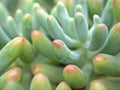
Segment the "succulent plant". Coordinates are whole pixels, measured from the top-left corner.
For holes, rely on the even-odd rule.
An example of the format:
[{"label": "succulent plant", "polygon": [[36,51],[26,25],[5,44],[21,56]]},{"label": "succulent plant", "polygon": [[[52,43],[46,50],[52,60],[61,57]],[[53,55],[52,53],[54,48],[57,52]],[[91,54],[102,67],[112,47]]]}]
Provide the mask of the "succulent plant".
[{"label": "succulent plant", "polygon": [[120,48],[120,15],[119,10],[120,0],[48,0],[20,0],[16,1],[17,5],[18,6],[14,7],[14,0],[1,0],[0,5],[0,90],[17,90],[15,89],[22,90],[82,90],[119,90],[120,86],[120,61],[119,63],[120,56],[119,52]]}]

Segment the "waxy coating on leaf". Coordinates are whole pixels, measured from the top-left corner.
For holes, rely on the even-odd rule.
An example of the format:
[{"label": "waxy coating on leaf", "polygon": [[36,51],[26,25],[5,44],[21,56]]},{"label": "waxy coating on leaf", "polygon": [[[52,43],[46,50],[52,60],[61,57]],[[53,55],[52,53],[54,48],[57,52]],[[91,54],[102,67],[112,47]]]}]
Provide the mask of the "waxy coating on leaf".
[{"label": "waxy coating on leaf", "polygon": [[104,57],[102,55],[98,55],[94,57],[94,62],[98,62],[98,63],[102,61]]},{"label": "waxy coating on leaf", "polygon": [[93,80],[90,84],[89,90],[119,90],[120,86],[120,82],[118,80],[118,82],[115,80],[111,80],[107,78],[100,78],[102,79]]},{"label": "waxy coating on leaf", "polygon": [[36,75],[35,75],[32,80],[30,86],[30,90],[38,90],[36,89],[43,90],[52,90],[52,89],[49,79],[46,77],[47,76],[41,73],[40,73]]},{"label": "waxy coating on leaf", "polygon": [[98,27],[102,28],[100,29],[103,30],[106,28],[105,24],[98,24]]},{"label": "waxy coating on leaf", "polygon": [[74,17],[75,21],[75,28],[77,35],[77,36],[81,42],[84,42],[82,43],[86,42],[87,38],[88,40],[88,26],[87,21],[85,17],[82,13],[78,12],[77,12]]},{"label": "waxy coating on leaf", "polygon": [[54,19],[56,18],[51,15],[48,15],[47,18],[47,27],[48,29],[47,30],[50,35],[53,39],[59,39],[63,41],[68,47],[74,48],[79,46],[80,42],[74,39],[73,39],[70,37],[65,33],[64,32],[63,28],[61,27],[57,20],[58,19]]},{"label": "waxy coating on leaf", "polygon": [[101,15],[101,19],[104,24],[110,29],[111,27],[114,23],[115,17],[114,18],[113,8],[112,1],[115,1],[113,0],[108,0],[105,6]]},{"label": "waxy coating on leaf", "polygon": [[119,68],[120,68],[119,64],[120,64],[119,60],[120,56],[116,56],[105,54],[99,54],[95,56],[93,62],[94,65],[97,70],[102,74],[108,75],[111,76],[119,76],[120,75],[120,71]]},{"label": "waxy coating on leaf", "polygon": [[120,22],[116,23],[113,27],[114,31],[116,31],[120,32]]},{"label": "waxy coating on leaf", "polygon": [[7,45],[3,48],[2,49],[0,52],[0,63],[1,61],[0,66],[0,72],[4,71],[7,67],[11,64],[18,58],[22,51],[22,48],[25,42],[25,38],[20,36],[15,38],[14,39],[7,43]]},{"label": "waxy coating on leaf", "polygon": [[20,27],[21,28],[23,17],[23,11],[21,9],[17,9],[15,13],[14,18],[19,28]]},{"label": "waxy coating on leaf", "polygon": [[53,47],[58,48],[58,49],[63,47],[64,45],[64,43],[60,40],[54,40],[52,43]]},{"label": "waxy coating on leaf", "polygon": [[72,90],[70,86],[64,81],[60,82],[58,86],[57,85],[56,90]]},{"label": "waxy coating on leaf", "polygon": [[31,34],[32,38],[33,37],[41,35],[40,36],[42,35],[41,32],[40,32],[37,30],[33,30]]},{"label": "waxy coating on leaf", "polygon": [[[19,75],[21,75],[16,71],[11,71],[13,72],[9,73],[7,78],[14,80],[12,79],[15,78],[13,79],[20,77]],[[10,75],[10,76],[9,77],[9,75]]]},{"label": "waxy coating on leaf", "polygon": [[[9,14],[7,10],[2,5],[0,2],[0,22],[1,27],[0,40],[0,48],[4,48],[0,50],[0,73],[6,73],[9,69],[17,67],[21,67],[22,69],[21,80],[19,81],[20,76],[14,71],[6,77],[11,79],[5,84],[1,84],[1,78],[3,77],[1,74],[0,80],[0,90],[9,89],[16,86],[15,90],[22,86],[26,90],[36,90],[41,89],[52,90],[51,86],[54,86],[53,90],[74,90],[83,88],[88,90],[90,85],[90,90],[99,90],[97,89],[104,90],[119,90],[120,82],[119,78],[120,74],[120,58],[119,54],[120,48],[120,24],[119,20],[120,16],[120,0],[37,0],[36,4],[34,0],[17,0],[17,2],[20,1],[22,5],[18,6],[21,9],[14,8],[14,5],[12,10],[17,9],[16,13],[9,13],[13,16],[8,16]],[[9,40],[17,36],[24,36],[18,38],[11,44],[7,48],[3,47],[8,41],[8,44],[12,42]],[[12,0],[2,0],[1,2],[6,2],[8,7]],[[108,76],[115,76],[109,80],[105,80]],[[47,9],[51,9],[55,3],[56,5],[52,10],[47,12]],[[104,76],[103,80],[95,80],[100,78]],[[29,61],[33,61],[29,64],[28,63]],[[6,88],[1,88],[2,85]],[[17,65],[10,65],[15,63]],[[35,57],[31,57],[34,55],[35,53]]]},{"label": "waxy coating on leaf", "polygon": [[93,16],[93,26],[94,24],[98,24],[102,23],[101,18],[96,14],[94,15]]},{"label": "waxy coating on leaf", "polygon": [[[54,54],[52,48],[52,44],[50,40],[49,40],[47,36],[45,36],[42,32],[35,30],[33,30],[31,36],[33,44],[38,51],[42,54],[52,59],[53,60],[57,60],[57,58]],[[46,46],[46,47],[45,48],[45,46]],[[46,53],[46,51],[47,51],[47,52]]]},{"label": "waxy coating on leaf", "polygon": [[53,52],[59,59],[58,60],[63,63],[74,63],[79,60],[79,59],[81,52],[77,51],[73,51],[68,48],[63,41],[59,40],[54,40],[52,43],[53,48]]},{"label": "waxy coating on leaf", "polygon": [[31,41],[31,36],[32,28],[32,24],[33,16],[31,14],[27,13],[23,16],[22,23],[22,30],[21,31],[22,35],[30,41]]},{"label": "waxy coating on leaf", "polygon": [[32,73],[35,74],[37,73],[35,72],[38,72],[41,67],[39,66],[41,65],[33,65],[32,68]]},{"label": "waxy coating on leaf", "polygon": [[19,82],[21,77],[21,69],[19,68],[13,68],[3,73],[0,78],[0,89],[3,90],[4,85],[10,81],[12,81]]},{"label": "waxy coating on leaf", "polygon": [[21,83],[16,82],[12,80],[11,80],[7,82],[2,89],[3,90],[24,90],[20,84]]},{"label": "waxy coating on leaf", "polygon": [[44,80],[48,78],[43,74],[41,73],[36,75],[35,75],[34,79],[35,81],[39,79],[43,79]]},{"label": "waxy coating on leaf", "polygon": [[104,53],[111,54],[115,54],[119,52],[120,48],[119,43],[120,45],[120,22],[119,22],[115,24],[114,24],[109,33],[107,37],[106,38],[105,42],[101,48],[100,49],[99,51],[98,49],[99,52]]},{"label": "waxy coating on leaf", "polygon": [[117,22],[119,22],[120,20],[120,11],[119,13],[120,7],[120,0],[111,0],[113,1],[112,5],[113,3],[113,10],[116,21]]},{"label": "waxy coating on leaf", "polygon": [[8,16],[5,21],[6,21],[6,26],[4,27],[5,29],[5,31],[10,38],[13,39],[18,36],[19,36],[20,32],[20,31],[17,24],[16,23],[13,17],[12,16]]},{"label": "waxy coating on leaf", "polygon": [[4,29],[0,26],[0,39],[1,37],[0,42],[0,49],[10,41],[10,37],[6,34]]},{"label": "waxy coating on leaf", "polygon": [[35,11],[33,18],[33,24],[32,22],[33,26],[33,29],[44,29],[42,30],[47,36],[48,34],[47,30],[46,32],[47,28],[47,22],[46,24],[48,13],[42,8],[37,8]]},{"label": "waxy coating on leaf", "polygon": [[13,80],[18,82],[20,80],[21,74],[21,69],[19,68],[15,68],[11,69],[7,71],[1,75],[1,80],[5,81],[6,82],[10,80]]},{"label": "waxy coating on leaf", "polygon": [[[62,73],[63,69],[64,68],[60,67],[54,65],[44,64],[36,64],[32,66],[32,74],[37,75],[35,74],[42,73],[44,74],[49,78],[50,82],[57,83],[58,83],[63,80],[63,76]],[[49,72],[49,73],[48,74],[48,72]]]},{"label": "waxy coating on leaf", "polygon": [[[103,7],[102,6],[100,1],[98,0],[91,0],[93,1],[89,0],[86,0],[87,2],[88,9],[90,17],[92,17],[94,14],[101,15]],[[97,7],[97,8],[96,9],[96,7]]]},{"label": "waxy coating on leaf", "polygon": [[3,25],[5,24],[5,20],[7,17],[8,15],[9,17],[9,13],[7,9],[1,1],[0,4],[0,24]]},{"label": "waxy coating on leaf", "polygon": [[75,65],[67,65],[64,70],[67,74],[72,73],[77,73],[78,71],[78,70]]},{"label": "waxy coating on leaf", "polygon": [[[64,69],[63,71],[63,75],[66,82],[73,88],[81,88],[85,86],[88,82],[87,78],[88,80],[88,77],[86,75],[85,69],[83,70],[79,68],[75,65],[67,65]],[[89,74],[89,73],[88,72],[88,74]]]},{"label": "waxy coating on leaf", "polygon": [[101,90],[105,90],[107,89],[103,86],[105,85],[96,80],[92,81],[94,82],[91,82],[89,90],[98,90],[96,89]]},{"label": "waxy coating on leaf", "polygon": [[83,13],[84,11],[83,12],[83,7],[79,4],[77,5],[76,5],[75,9],[75,13],[79,12]]},{"label": "waxy coating on leaf", "polygon": [[25,39],[22,52],[21,52],[20,56],[19,56],[22,61],[26,63],[31,63],[32,61],[34,56],[35,56],[32,44],[26,39]]},{"label": "waxy coating on leaf", "polygon": [[104,24],[97,24],[97,26],[96,24],[90,33],[91,33],[91,38],[88,44],[88,49],[92,51],[93,51],[97,50],[101,48],[105,42],[106,38],[108,34],[108,30],[106,25]]}]

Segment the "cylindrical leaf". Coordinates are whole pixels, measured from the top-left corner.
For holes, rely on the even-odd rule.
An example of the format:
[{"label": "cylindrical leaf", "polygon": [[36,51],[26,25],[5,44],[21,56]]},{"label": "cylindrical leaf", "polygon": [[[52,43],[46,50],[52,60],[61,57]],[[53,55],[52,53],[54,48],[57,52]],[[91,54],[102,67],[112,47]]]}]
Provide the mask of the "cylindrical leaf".
[{"label": "cylindrical leaf", "polygon": [[30,90],[52,90],[52,89],[49,79],[46,77],[47,76],[41,73],[40,73],[36,75],[35,75],[32,80],[30,86]]},{"label": "cylindrical leaf", "polygon": [[119,70],[120,66],[119,63],[120,65],[120,59],[119,61],[120,56],[115,56],[104,54],[99,54],[94,57],[94,62],[93,60],[95,68],[101,73],[107,75],[111,76],[109,75],[114,76],[120,76],[120,68]]}]

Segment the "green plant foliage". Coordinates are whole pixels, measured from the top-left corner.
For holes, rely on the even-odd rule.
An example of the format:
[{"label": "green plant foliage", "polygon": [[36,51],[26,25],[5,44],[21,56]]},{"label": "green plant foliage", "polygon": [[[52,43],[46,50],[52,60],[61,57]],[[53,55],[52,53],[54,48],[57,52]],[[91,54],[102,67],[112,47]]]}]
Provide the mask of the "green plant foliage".
[{"label": "green plant foliage", "polygon": [[0,90],[36,90],[98,90],[120,90],[120,51],[120,11],[119,13],[120,5],[120,0],[0,0]]}]

